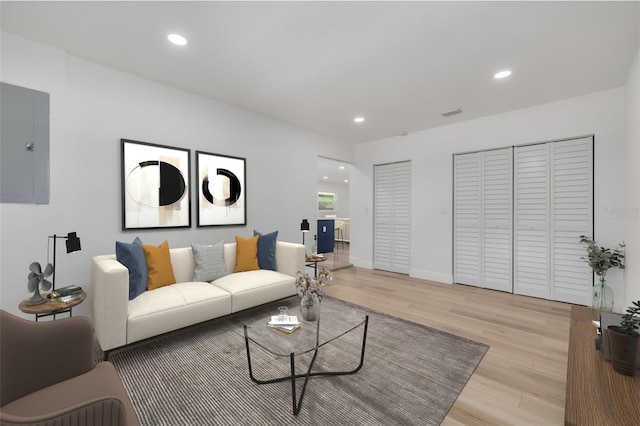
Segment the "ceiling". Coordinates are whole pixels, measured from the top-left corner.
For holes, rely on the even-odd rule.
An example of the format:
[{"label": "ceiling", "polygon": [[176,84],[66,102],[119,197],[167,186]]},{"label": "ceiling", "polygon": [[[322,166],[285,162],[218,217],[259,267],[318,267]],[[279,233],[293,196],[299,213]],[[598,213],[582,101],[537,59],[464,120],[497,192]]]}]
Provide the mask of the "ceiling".
[{"label": "ceiling", "polygon": [[351,167],[349,163],[339,161],[322,157],[319,157],[317,161],[317,176],[318,182],[334,184],[349,185],[350,183],[350,169]]},{"label": "ceiling", "polygon": [[[1,30],[65,50],[73,55],[268,116],[308,130],[355,144],[411,132],[622,86],[638,47],[640,11],[638,2],[320,2],[0,2]],[[171,31],[184,35],[189,43],[182,48],[171,44],[165,38]],[[496,81],[492,75],[503,69],[512,69],[512,76]],[[437,113],[459,107],[463,113],[444,118]],[[365,123],[353,123],[354,116],[365,116]]]}]

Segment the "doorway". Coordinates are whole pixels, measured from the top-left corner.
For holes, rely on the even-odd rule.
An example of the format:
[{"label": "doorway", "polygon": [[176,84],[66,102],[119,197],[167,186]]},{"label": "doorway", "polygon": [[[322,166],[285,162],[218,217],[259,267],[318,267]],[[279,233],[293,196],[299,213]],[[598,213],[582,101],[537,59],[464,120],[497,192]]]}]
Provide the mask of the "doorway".
[{"label": "doorway", "polygon": [[350,230],[351,226],[350,203],[350,184],[351,164],[341,161],[318,156],[317,165],[317,217],[318,227],[317,231],[318,239],[318,247],[323,248],[323,253],[328,259],[323,265],[328,269],[333,270],[353,266],[349,260],[351,237]]}]

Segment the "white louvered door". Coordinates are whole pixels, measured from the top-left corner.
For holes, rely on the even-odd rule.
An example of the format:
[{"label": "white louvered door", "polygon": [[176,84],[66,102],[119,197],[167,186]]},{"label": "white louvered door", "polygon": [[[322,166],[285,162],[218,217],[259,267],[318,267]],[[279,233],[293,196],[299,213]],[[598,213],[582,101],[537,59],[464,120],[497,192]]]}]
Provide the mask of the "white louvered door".
[{"label": "white louvered door", "polygon": [[551,151],[553,170],[551,185],[552,189],[551,198],[553,217],[551,232],[552,245],[552,271],[553,284],[551,298],[555,300],[586,305],[591,305],[592,278],[593,274],[588,264],[581,259],[585,253],[584,247],[579,241],[580,235],[592,235],[593,223],[593,148],[592,137],[552,143]]},{"label": "white louvered door", "polygon": [[481,180],[481,153],[459,154],[454,156],[454,282],[468,285],[481,286],[481,196],[480,186]]},{"label": "white louvered door", "polygon": [[515,212],[514,271],[515,293],[579,304],[589,305],[591,300],[592,275],[588,266],[581,258],[584,254],[584,248],[579,241],[579,235],[591,235],[593,227],[593,143],[590,137],[515,148]]},{"label": "white louvered door", "polygon": [[550,298],[550,263],[549,232],[550,217],[549,210],[549,144],[540,144],[515,148],[514,157],[514,259],[514,293],[544,298]]},{"label": "white louvered door", "polygon": [[592,280],[591,270],[583,260],[584,248],[579,241],[580,235],[593,235],[593,137],[582,138],[459,155],[454,155],[454,282],[542,298],[586,305],[590,305]]},{"label": "white louvered door", "polygon": [[458,155],[454,159],[454,282],[503,291],[512,292],[512,148]]},{"label": "white louvered door", "polygon": [[394,163],[393,194],[393,222],[392,267],[391,271],[405,274],[409,274],[410,270],[411,242],[411,224],[410,220],[411,214],[411,162]]},{"label": "white louvered door", "polygon": [[379,269],[389,271],[391,270],[392,256],[392,226],[393,204],[393,169],[391,164],[374,166],[374,265],[374,269]]},{"label": "white louvered door", "polygon": [[509,292],[513,292],[512,278],[512,148],[482,152],[482,279],[481,283],[482,287]]},{"label": "white louvered door", "polygon": [[374,268],[394,272],[408,274],[410,270],[411,244],[410,218],[411,214],[411,162],[403,162],[374,166]]}]

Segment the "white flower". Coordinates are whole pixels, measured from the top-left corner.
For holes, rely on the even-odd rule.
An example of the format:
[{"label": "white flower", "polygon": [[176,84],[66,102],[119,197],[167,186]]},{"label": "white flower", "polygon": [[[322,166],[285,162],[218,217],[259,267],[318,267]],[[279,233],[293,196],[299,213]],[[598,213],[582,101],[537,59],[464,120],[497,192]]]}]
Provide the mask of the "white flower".
[{"label": "white flower", "polygon": [[296,281],[296,290],[298,295],[302,297],[302,303],[307,305],[316,304],[321,301],[326,292],[326,284],[333,279],[330,274],[326,269],[322,268],[318,275],[318,278],[312,277],[307,273],[297,272]]}]

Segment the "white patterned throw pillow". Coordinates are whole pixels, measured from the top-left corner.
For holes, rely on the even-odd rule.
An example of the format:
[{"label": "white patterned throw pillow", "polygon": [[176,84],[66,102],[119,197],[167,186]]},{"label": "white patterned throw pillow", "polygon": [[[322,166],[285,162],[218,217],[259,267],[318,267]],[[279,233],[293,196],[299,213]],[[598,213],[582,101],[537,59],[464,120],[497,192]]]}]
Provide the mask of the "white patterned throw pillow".
[{"label": "white patterned throw pillow", "polygon": [[216,244],[211,245],[192,243],[192,247],[194,258],[195,267],[194,270],[194,281],[201,281],[210,282],[227,275],[224,259],[224,242],[222,241]]}]

